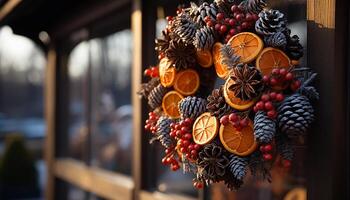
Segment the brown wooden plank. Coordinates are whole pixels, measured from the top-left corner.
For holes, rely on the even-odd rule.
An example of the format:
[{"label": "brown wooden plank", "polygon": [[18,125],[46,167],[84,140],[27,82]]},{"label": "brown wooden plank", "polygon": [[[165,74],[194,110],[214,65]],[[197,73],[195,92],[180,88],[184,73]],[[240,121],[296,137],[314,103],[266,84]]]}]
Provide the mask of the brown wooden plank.
[{"label": "brown wooden plank", "polygon": [[46,184],[45,199],[52,200],[54,195],[54,183],[53,166],[55,151],[55,105],[56,95],[55,91],[56,85],[56,53],[55,49],[52,45],[49,49],[47,56],[47,66],[45,70],[45,87],[44,91],[45,101],[44,109],[45,115],[46,126],[45,149],[44,154],[47,170],[47,177]]},{"label": "brown wooden plank", "polygon": [[0,9],[0,21],[2,20],[18,6],[22,1],[23,0],[8,0]]},{"label": "brown wooden plank", "polygon": [[96,167],[90,167],[81,162],[71,159],[57,159],[54,164],[54,173],[57,177],[75,185],[82,189],[96,194],[101,197],[109,199],[118,200],[127,200],[132,199],[134,186],[133,182],[131,178],[124,175],[118,174],[105,170],[100,169]]}]

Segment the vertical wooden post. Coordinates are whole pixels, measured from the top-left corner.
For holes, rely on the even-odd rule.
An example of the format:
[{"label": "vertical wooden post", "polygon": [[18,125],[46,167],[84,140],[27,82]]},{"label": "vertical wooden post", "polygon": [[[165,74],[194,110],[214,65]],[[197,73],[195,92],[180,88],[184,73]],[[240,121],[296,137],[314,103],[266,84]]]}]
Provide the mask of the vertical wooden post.
[{"label": "vertical wooden post", "polygon": [[45,85],[44,89],[45,101],[44,109],[45,109],[46,132],[45,145],[45,149],[44,153],[47,169],[47,177],[46,184],[45,199],[50,200],[54,200],[54,174],[53,170],[55,150],[55,117],[56,83],[56,65],[57,61],[56,57],[56,52],[54,46],[50,46],[47,55],[47,66],[45,70]]},{"label": "vertical wooden post", "polygon": [[310,139],[308,150],[308,199],[344,199],[348,189],[345,184],[348,170],[344,162],[349,159],[347,151],[348,145],[346,127],[346,93],[346,81],[349,77],[346,76],[346,59],[348,48],[345,44],[347,39],[347,33],[346,28],[348,24],[346,16],[347,9],[346,0],[308,0],[308,11],[307,15],[308,21],[308,63],[319,75],[317,85],[321,97],[316,106],[316,112],[317,119],[313,129],[309,135]]}]

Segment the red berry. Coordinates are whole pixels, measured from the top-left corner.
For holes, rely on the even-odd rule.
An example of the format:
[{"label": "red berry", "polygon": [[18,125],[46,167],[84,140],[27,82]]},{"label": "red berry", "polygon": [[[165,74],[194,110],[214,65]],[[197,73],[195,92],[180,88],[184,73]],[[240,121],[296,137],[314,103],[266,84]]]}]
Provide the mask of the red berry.
[{"label": "red berry", "polygon": [[169,164],[172,163],[173,159],[172,157],[167,157],[165,162]]},{"label": "red berry", "polygon": [[272,149],[272,145],[270,144],[266,145],[264,147],[264,152],[270,152]]},{"label": "red berry", "polygon": [[200,151],[201,145],[197,144],[196,144],[194,145],[194,149],[198,151],[199,149]]},{"label": "red berry", "polygon": [[183,134],[190,131],[188,129],[186,126],[182,126],[184,127],[181,127],[181,131]]},{"label": "red berry", "polygon": [[215,26],[215,30],[218,31],[220,31],[221,24],[216,24]]},{"label": "red berry", "polygon": [[254,21],[257,21],[259,18],[260,17],[256,14],[253,14],[252,16]]},{"label": "red berry", "polygon": [[194,145],[192,144],[191,143],[188,147],[188,148],[190,151],[194,149]]},{"label": "red berry", "polygon": [[282,68],[281,70],[280,68],[280,75],[283,76],[284,76],[288,73],[286,69]]},{"label": "red berry", "polygon": [[266,110],[270,110],[274,109],[272,102],[269,101],[264,104]]},{"label": "red berry", "polygon": [[269,161],[272,160],[272,155],[270,154],[265,154],[264,153],[263,158],[265,161]]},{"label": "red berry", "polygon": [[277,113],[276,112],[275,110],[271,110],[267,112],[267,115],[270,119],[274,119],[275,118]]},{"label": "red berry", "polygon": [[301,85],[301,81],[300,80],[296,80],[295,82],[294,80],[294,83],[297,89],[299,89]]},{"label": "red berry", "polygon": [[191,118],[186,118],[184,121],[187,126],[190,126],[192,123],[193,122]]},{"label": "red berry", "polygon": [[197,150],[191,150],[191,152],[190,152],[192,156],[195,155],[195,157],[198,153]]},{"label": "red berry", "polygon": [[276,100],[280,102],[284,100],[284,95],[280,93],[276,95]]},{"label": "red berry", "polygon": [[259,111],[259,110],[256,105],[255,107],[254,105],[253,110],[255,113]]},{"label": "red berry", "polygon": [[264,81],[262,82],[268,83],[269,81],[269,77],[266,75],[264,75],[262,80]]},{"label": "red berry", "polygon": [[206,16],[204,19],[205,22],[207,22],[211,20],[210,16]]},{"label": "red berry", "polygon": [[207,26],[212,27],[214,26],[214,22],[212,21],[208,21],[207,24]]},{"label": "red berry", "polygon": [[233,5],[231,8],[231,11],[234,12],[238,11],[238,6],[237,5]]},{"label": "red berry", "polygon": [[176,136],[176,132],[175,131],[171,131],[170,134],[171,137],[175,138]]},{"label": "red berry", "polygon": [[246,20],[248,21],[252,21],[253,20],[253,16],[249,13],[247,13],[246,16]]},{"label": "red berry", "polygon": [[262,145],[259,147],[259,149],[261,152],[265,152],[265,148],[264,147],[266,146]]},{"label": "red berry", "polygon": [[242,31],[242,27],[241,26],[237,26],[236,28],[237,32],[241,32]]},{"label": "red berry", "polygon": [[175,132],[177,137],[181,137],[183,135],[181,131],[182,130],[178,130]]},{"label": "red berry", "polygon": [[168,21],[172,21],[173,19],[173,17],[171,16],[167,16],[166,19]]},{"label": "red berry", "polygon": [[273,86],[277,85],[278,82],[276,78],[272,78],[270,81],[270,84]]},{"label": "red berry", "polygon": [[185,134],[183,138],[187,140],[188,140],[192,139],[192,135],[188,133],[186,134]]},{"label": "red berry", "polygon": [[261,101],[259,101],[256,105],[257,109],[259,110],[263,110],[265,106],[264,107],[264,103]]},{"label": "red berry", "polygon": [[249,122],[247,118],[245,118],[240,121],[240,126],[244,127],[248,126]]},{"label": "red berry", "polygon": [[160,53],[158,56],[159,61],[160,60],[164,58],[165,56],[165,54],[164,53]]},{"label": "red berry", "polygon": [[171,168],[171,170],[175,171],[179,169],[181,167],[178,165],[172,165]]},{"label": "red berry", "polygon": [[234,122],[236,122],[238,120],[238,116],[234,113],[231,113],[229,116],[229,121]]},{"label": "red berry", "polygon": [[290,168],[291,166],[291,161],[289,160],[284,160],[283,159],[282,164],[285,168]]},{"label": "red berry", "polygon": [[202,189],[204,185],[203,184],[202,182],[198,182],[196,186],[197,189]]},{"label": "red berry", "polygon": [[235,35],[236,31],[235,29],[230,29],[229,33],[231,36]]},{"label": "red berry", "polygon": [[227,26],[225,25],[221,25],[220,29],[220,33],[225,33],[227,30]]},{"label": "red berry", "polygon": [[147,69],[144,71],[144,75],[149,76],[150,76],[152,72],[151,69]]},{"label": "red berry", "polygon": [[183,143],[183,147],[189,148],[187,147],[190,145],[190,141],[188,140],[184,140]]},{"label": "red berry", "polygon": [[175,127],[176,130],[180,130],[181,128],[180,124],[176,124]]},{"label": "red berry", "polygon": [[270,99],[269,95],[265,94],[261,96],[261,100],[264,102],[266,102],[270,100]]},{"label": "red berry", "polygon": [[228,115],[224,115],[226,116],[221,117],[220,122],[221,124],[225,125],[229,122],[229,118]]},{"label": "red berry", "polygon": [[276,94],[277,96],[276,92],[272,92],[268,95],[270,96],[271,100],[275,100],[276,98]]},{"label": "red berry", "polygon": [[180,150],[180,152],[185,153],[187,152],[187,148],[183,147],[181,147]]},{"label": "red berry", "polygon": [[186,153],[185,156],[186,158],[190,158],[191,157],[190,153]]},{"label": "red berry", "polygon": [[150,130],[151,126],[151,124],[147,124],[144,126],[145,130]]},{"label": "red berry", "polygon": [[244,22],[241,24],[242,28],[243,29],[247,29],[249,26],[250,25],[246,22]]},{"label": "red berry", "polygon": [[237,14],[235,18],[237,21],[241,21],[243,19],[243,15],[239,14],[238,15]]},{"label": "red berry", "polygon": [[162,160],[162,164],[166,165],[170,163],[167,162],[167,158],[165,157],[163,158],[162,158],[161,162]]},{"label": "red berry", "polygon": [[229,24],[230,18],[225,18],[224,22],[227,24]]},{"label": "red berry", "polygon": [[236,22],[234,19],[230,19],[229,21],[229,25],[232,26],[233,26],[237,23]]},{"label": "red berry", "polygon": [[285,80],[290,81],[294,78],[294,75],[293,74],[289,72],[289,74],[288,72],[285,76]]},{"label": "red berry", "polygon": [[224,14],[223,13],[219,13],[216,15],[216,19],[220,21],[221,20],[224,18]]},{"label": "red berry", "polygon": [[280,69],[276,68],[274,69],[273,69],[271,73],[274,75],[279,75],[280,73]]},{"label": "red berry", "polygon": [[172,152],[172,150],[168,148],[165,150],[166,155],[167,154],[168,154]]}]

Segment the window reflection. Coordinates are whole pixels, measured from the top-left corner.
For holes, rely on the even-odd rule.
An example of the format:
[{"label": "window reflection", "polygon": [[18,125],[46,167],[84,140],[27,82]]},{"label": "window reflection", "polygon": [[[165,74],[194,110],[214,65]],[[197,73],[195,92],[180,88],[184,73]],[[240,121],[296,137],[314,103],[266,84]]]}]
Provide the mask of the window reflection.
[{"label": "window reflection", "polygon": [[69,128],[71,156],[78,159],[86,160],[93,165],[110,170],[124,173],[130,175],[131,173],[131,160],[132,150],[131,146],[132,134],[132,117],[131,94],[131,56],[132,38],[130,30],[124,30],[102,38],[97,38],[81,43],[72,51],[69,62],[70,92],[70,128]]}]

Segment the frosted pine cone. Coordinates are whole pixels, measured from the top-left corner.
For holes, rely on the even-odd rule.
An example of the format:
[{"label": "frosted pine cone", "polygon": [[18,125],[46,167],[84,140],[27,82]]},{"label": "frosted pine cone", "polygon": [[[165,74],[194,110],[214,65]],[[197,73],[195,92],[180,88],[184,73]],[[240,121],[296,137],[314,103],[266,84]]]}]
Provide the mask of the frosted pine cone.
[{"label": "frosted pine cone", "polygon": [[201,21],[205,23],[205,17],[209,16],[210,19],[214,21],[216,20],[216,16],[218,11],[218,9],[216,5],[212,3],[210,4],[206,2],[205,2],[199,6],[198,11],[199,9],[200,17]]},{"label": "frosted pine cone", "polygon": [[149,93],[148,98],[148,103],[151,108],[154,109],[161,106],[162,102],[162,100],[167,91],[167,89],[160,84],[156,87]]},{"label": "frosted pine cone", "polygon": [[213,29],[206,26],[203,27],[197,30],[193,43],[193,44],[196,48],[201,50],[206,49],[211,49],[214,43],[214,33]]},{"label": "frosted pine cone", "polygon": [[244,9],[245,11],[250,13],[259,14],[266,6],[267,5],[265,0],[245,0],[240,3],[240,4]]},{"label": "frosted pine cone", "polygon": [[278,32],[271,35],[266,36],[264,39],[266,45],[269,46],[284,49],[287,44],[287,39],[285,35],[281,32]]},{"label": "frosted pine cone", "polygon": [[289,57],[294,60],[299,60],[303,55],[303,48],[299,41],[299,37],[297,35],[291,36],[293,37],[288,38],[286,48],[286,52]]},{"label": "frosted pine cone", "polygon": [[254,134],[256,139],[261,143],[270,143],[272,140],[275,134],[276,130],[276,124],[275,120],[271,119],[267,116],[265,112],[261,111],[258,111],[255,116],[254,121]]},{"label": "frosted pine cone", "polygon": [[290,139],[282,135],[278,135],[276,138],[276,147],[277,151],[281,156],[283,159],[288,160],[292,160],[294,156],[294,150],[290,141]]},{"label": "frosted pine cone", "polygon": [[196,35],[197,30],[198,26],[192,19],[189,14],[184,13],[177,17],[174,22],[174,33],[178,35],[182,40],[183,42],[188,43],[192,43],[193,39]]},{"label": "frosted pine cone", "polygon": [[278,124],[281,131],[286,134],[290,137],[296,137],[305,134],[307,129],[310,125],[314,119],[314,110],[307,97],[304,96],[298,93],[296,93],[286,98],[281,104],[278,108]]},{"label": "frosted pine cone", "polygon": [[244,157],[240,157],[236,155],[232,154],[229,158],[229,163],[228,167],[230,171],[237,180],[243,180],[246,174],[246,167],[248,163],[248,159]]},{"label": "frosted pine cone", "polygon": [[159,79],[160,78],[152,78],[149,82],[141,84],[141,88],[139,92],[137,93],[141,96],[145,98],[147,98],[149,94],[154,88],[158,86],[160,82]]},{"label": "frosted pine cone", "polygon": [[189,96],[183,99],[179,102],[179,108],[181,115],[182,118],[190,118],[194,119],[206,111],[206,100],[201,98]]},{"label": "frosted pine cone", "polygon": [[175,145],[175,143],[173,139],[171,138],[170,133],[171,129],[170,131],[170,124],[174,121],[166,117],[160,117],[157,122],[157,130],[156,132],[157,138],[160,142],[165,148],[170,148],[170,147]]},{"label": "frosted pine cone", "polygon": [[284,32],[286,29],[287,21],[285,17],[284,18],[284,14],[277,10],[271,10],[265,10],[259,13],[259,19],[256,21],[255,28],[257,32],[263,35],[271,35],[278,32]]}]

